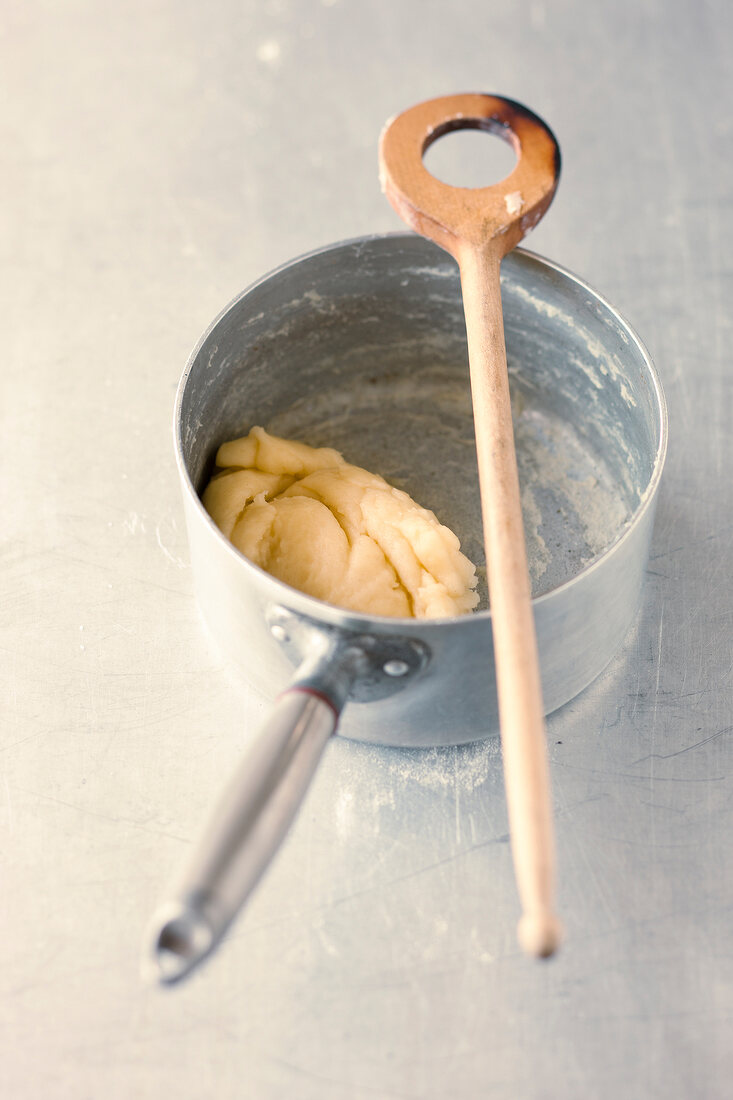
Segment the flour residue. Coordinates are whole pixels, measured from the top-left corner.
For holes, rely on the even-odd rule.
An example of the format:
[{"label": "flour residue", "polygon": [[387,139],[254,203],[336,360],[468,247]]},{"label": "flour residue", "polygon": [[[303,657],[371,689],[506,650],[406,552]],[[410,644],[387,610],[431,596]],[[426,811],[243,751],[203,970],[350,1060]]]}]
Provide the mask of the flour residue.
[{"label": "flour residue", "polygon": [[622,531],[631,514],[630,501],[607,466],[574,432],[568,422],[548,414],[521,396],[513,404],[522,508],[529,568],[533,594],[537,595],[570,580],[585,565],[608,548]]},{"label": "flour residue", "polygon": [[353,844],[356,838],[387,836],[391,834],[396,820],[401,820],[410,807],[432,807],[432,812],[455,833],[458,842],[465,830],[471,831],[470,810],[474,798],[481,802],[487,793],[479,790],[485,783],[493,790],[503,787],[500,740],[497,737],[466,745],[416,749],[397,749],[354,742],[345,747],[335,743],[332,752],[343,749],[332,773],[335,788],[330,828],[335,839],[342,844]]},{"label": "flour residue", "polygon": [[466,745],[417,749],[389,749],[366,748],[365,756],[373,755],[373,761],[365,760],[365,766],[373,767],[380,775],[380,784],[391,781],[393,788],[403,788],[415,785],[434,791],[448,790],[469,793],[485,782],[490,773],[500,762],[500,743],[497,737]]},{"label": "flour residue", "polygon": [[[547,301],[519,283],[512,283],[512,294],[529,304],[537,313],[565,326],[575,334],[581,333],[583,344],[583,357],[572,356],[574,364],[588,379],[594,387],[601,390],[605,384],[596,372],[596,366],[601,374],[615,382],[626,405],[630,407],[636,406],[636,401],[626,382],[623,364],[617,355],[610,352],[606,346],[586,329],[580,326],[576,316],[564,310],[557,305]],[[626,345],[629,341],[628,336],[620,326],[615,326],[614,331]]]},{"label": "flour residue", "polygon": [[531,486],[525,486],[521,493],[521,503],[529,572],[533,588],[539,582],[546,572],[551,562],[552,556],[545,540],[539,531],[542,526],[542,513],[538,504]]},{"label": "flour residue", "polygon": [[336,782],[332,814],[332,835],[342,844],[352,844],[356,837],[388,835],[393,830],[395,819],[401,819],[408,807],[429,804],[453,827],[459,842],[464,829],[470,830],[470,808],[474,797],[480,802],[486,794],[480,790],[485,783],[493,789],[503,785],[500,742],[498,736],[486,740],[465,745],[416,749],[397,749],[354,742],[346,746],[335,743],[331,752],[342,750],[332,773]]}]

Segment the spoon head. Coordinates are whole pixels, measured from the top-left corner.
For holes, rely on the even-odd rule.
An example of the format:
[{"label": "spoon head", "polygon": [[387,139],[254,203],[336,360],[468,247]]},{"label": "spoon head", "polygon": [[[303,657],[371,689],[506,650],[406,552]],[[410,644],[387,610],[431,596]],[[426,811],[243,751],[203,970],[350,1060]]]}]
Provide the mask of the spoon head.
[{"label": "spoon head", "polygon": [[[429,238],[457,257],[465,245],[504,256],[535,226],[549,206],[556,189],[560,171],[560,149],[551,129],[537,116],[515,101],[487,94],[464,94],[431,99],[408,109],[387,123],[381,136],[379,153],[381,186],[396,211],[411,228]],[[445,134],[458,129],[480,129],[495,134],[510,143],[518,156],[514,170],[501,182],[482,188],[453,187],[437,179],[425,167],[422,157],[431,144]]]}]

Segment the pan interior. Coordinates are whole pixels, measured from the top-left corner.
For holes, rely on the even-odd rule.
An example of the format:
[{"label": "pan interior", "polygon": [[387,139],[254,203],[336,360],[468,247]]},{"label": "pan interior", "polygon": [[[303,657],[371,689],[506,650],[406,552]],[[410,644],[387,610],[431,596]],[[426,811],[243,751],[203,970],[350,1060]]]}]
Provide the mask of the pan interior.
[{"label": "pan interior", "polygon": [[[302,439],[316,446],[334,446],[349,460],[381,475],[433,512],[459,535],[463,550],[479,568],[481,606],[488,606],[481,516],[469,380],[460,357],[452,367],[430,351],[429,340],[405,374],[406,348],[392,370],[383,360],[364,363],[365,370],[344,371],[338,389],[301,398],[274,413],[268,420],[267,429],[282,436]],[[542,401],[541,393],[528,391],[513,373],[511,389],[525,533],[533,594],[541,594],[572,578],[582,567],[609,546],[629,517],[633,503],[616,483],[605,460],[573,425]]]},{"label": "pan interior", "polygon": [[[469,378],[459,282],[454,262],[425,241],[401,236],[316,254],[281,271],[243,296],[218,322],[195,357],[182,399],[182,444],[191,479],[200,490],[207,476],[217,444],[261,424],[273,433],[340,450],[347,460],[378,473],[429,508],[459,535],[463,549],[479,568],[482,606],[488,605]],[[523,512],[533,595],[543,594],[573,577],[618,539],[642,498],[652,474],[656,442],[653,398],[640,361],[630,365],[629,336],[607,307],[537,259],[522,253],[509,256],[503,266],[504,313]]]}]

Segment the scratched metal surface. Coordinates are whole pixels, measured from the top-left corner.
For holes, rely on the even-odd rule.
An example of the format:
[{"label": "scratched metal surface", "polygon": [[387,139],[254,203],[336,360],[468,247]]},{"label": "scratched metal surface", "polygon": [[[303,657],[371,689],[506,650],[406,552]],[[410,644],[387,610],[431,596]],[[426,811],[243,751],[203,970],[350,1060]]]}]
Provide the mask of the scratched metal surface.
[{"label": "scratched metal surface", "polygon": [[[3,337],[0,808],[0,1095],[6,1097],[353,1098],[717,1098],[729,1095],[733,1003],[731,674],[733,625],[731,281],[733,160],[730,8],[726,4],[623,0],[589,10],[578,0],[432,6],[334,0],[96,5],[9,0],[3,10],[0,118]],[[564,148],[564,176],[555,206],[528,244],[583,275],[627,315],[651,348],[670,399],[671,445],[642,612],[622,651],[598,682],[549,721],[566,949],[542,967],[520,958],[497,744],[419,754],[334,742],[287,846],[224,949],[189,986],[168,994],[142,987],[137,973],[141,931],[168,875],[183,857],[213,796],[256,729],[267,703],[242,689],[206,643],[193,602],[169,428],[174,388],[190,347],[218,309],[253,278],[287,258],[331,240],[400,227],[377,187],[375,140],[385,118],[420,98],[465,88],[500,91],[531,105],[551,122]]]}]

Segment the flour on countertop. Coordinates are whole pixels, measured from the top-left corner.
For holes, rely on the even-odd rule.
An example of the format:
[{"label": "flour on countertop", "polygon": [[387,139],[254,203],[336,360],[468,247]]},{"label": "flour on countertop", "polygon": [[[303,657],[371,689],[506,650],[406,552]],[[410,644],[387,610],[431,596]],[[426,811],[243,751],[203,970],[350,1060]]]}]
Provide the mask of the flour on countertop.
[{"label": "flour on countertop", "polygon": [[365,745],[360,745],[356,753],[352,749],[352,757],[358,756],[364,767],[372,770],[382,790],[388,780],[392,784],[390,791],[414,784],[433,791],[458,788],[466,794],[481,785],[496,768],[501,766],[501,751],[498,736],[470,744],[422,749],[387,748]]}]

